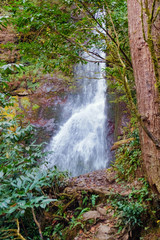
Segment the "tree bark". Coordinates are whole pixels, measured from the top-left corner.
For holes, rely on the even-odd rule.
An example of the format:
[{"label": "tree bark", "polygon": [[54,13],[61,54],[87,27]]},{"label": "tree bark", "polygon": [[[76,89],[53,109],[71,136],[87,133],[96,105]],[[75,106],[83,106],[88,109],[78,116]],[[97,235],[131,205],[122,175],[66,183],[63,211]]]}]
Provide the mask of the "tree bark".
[{"label": "tree bark", "polygon": [[[151,51],[148,44],[149,42],[144,40],[144,33],[148,40],[148,25],[147,20],[148,18],[145,12],[146,3],[148,4],[149,12],[152,13],[151,9],[153,5],[154,0],[142,0],[142,2],[137,0],[128,0],[128,17],[130,46],[135,80],[137,96],[138,111],[145,125],[155,139],[160,140],[160,101],[156,78],[155,68]],[[140,126],[140,135],[142,154],[143,164],[146,175],[150,185],[155,192],[160,193],[160,149],[153,142],[142,128]],[[155,53],[158,54],[158,38],[160,42],[159,29],[160,25],[159,16],[158,16],[152,27],[151,33],[153,38],[154,46]],[[159,1],[155,1],[155,6],[154,17],[157,9],[160,4]],[[141,2],[144,8],[143,13],[143,17],[141,10]],[[144,27],[141,26],[144,21]]]}]

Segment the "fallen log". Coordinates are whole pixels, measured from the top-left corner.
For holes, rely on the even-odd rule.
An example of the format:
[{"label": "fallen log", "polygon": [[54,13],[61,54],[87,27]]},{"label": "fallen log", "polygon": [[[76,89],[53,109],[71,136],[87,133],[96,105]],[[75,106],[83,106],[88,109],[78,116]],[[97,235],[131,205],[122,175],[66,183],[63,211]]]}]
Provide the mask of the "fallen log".
[{"label": "fallen log", "polygon": [[114,143],[115,144],[111,147],[111,151],[118,149],[118,148],[124,144],[129,143],[129,142],[134,140],[134,138],[129,138],[127,139],[121,140]]}]

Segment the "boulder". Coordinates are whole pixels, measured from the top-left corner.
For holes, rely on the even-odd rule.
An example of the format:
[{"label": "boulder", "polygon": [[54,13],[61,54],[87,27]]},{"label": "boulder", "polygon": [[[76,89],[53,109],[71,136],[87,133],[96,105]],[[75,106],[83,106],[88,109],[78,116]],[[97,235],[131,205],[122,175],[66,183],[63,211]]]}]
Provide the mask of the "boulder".
[{"label": "boulder", "polygon": [[107,215],[106,210],[106,209],[99,206],[97,206],[97,210],[101,215],[106,216]]},{"label": "boulder", "polygon": [[114,232],[112,228],[107,225],[101,224],[98,229],[98,231],[96,235],[95,240],[115,240],[114,235],[112,237],[112,235]]},{"label": "boulder", "polygon": [[96,219],[100,218],[101,215],[100,214],[98,211],[89,211],[83,214],[83,219],[86,221],[92,219],[96,220]]}]

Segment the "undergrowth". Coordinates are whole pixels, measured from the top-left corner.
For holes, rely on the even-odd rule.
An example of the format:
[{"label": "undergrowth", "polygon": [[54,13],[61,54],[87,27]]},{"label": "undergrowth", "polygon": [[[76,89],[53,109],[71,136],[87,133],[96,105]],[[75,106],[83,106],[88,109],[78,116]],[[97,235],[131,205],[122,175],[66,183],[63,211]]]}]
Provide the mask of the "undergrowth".
[{"label": "undergrowth", "polygon": [[[122,145],[116,150],[115,161],[112,168],[116,171],[116,181],[120,184],[124,185],[126,182],[130,184],[130,188],[128,195],[125,196],[121,195],[115,195],[113,199],[109,197],[108,203],[110,203],[114,212],[114,214],[117,218],[117,227],[119,228],[119,232],[124,232],[125,228],[129,232],[136,232],[136,239],[139,239],[141,230],[150,228],[157,225],[158,219],[160,218],[159,203],[158,199],[151,189],[148,183],[145,178],[142,165],[140,144],[139,133],[137,126],[132,118],[129,127],[125,128],[125,133],[124,138],[129,140],[128,142]],[[133,183],[137,182],[137,186]]]},{"label": "undergrowth", "polygon": [[99,196],[98,195],[90,194],[85,191],[74,191],[70,193],[68,193],[62,192],[58,194],[57,195],[57,202],[54,202],[48,209],[45,214],[48,221],[49,222],[45,225],[44,232],[44,236],[49,236],[49,239],[66,240],[74,239],[80,229],[85,229],[89,228],[89,226],[93,224],[92,220],[85,222],[83,218],[83,214],[96,206],[97,205]]},{"label": "undergrowth", "polygon": [[134,129],[135,130],[130,131],[130,129],[127,129],[128,134],[124,137],[127,139],[131,139],[128,143],[124,144],[118,148],[116,152],[115,159],[116,159],[113,165],[113,166],[117,173],[117,179],[122,180],[122,179],[128,181],[133,180],[136,176],[137,170],[141,168],[141,151],[140,146],[139,133],[138,128]]},{"label": "undergrowth", "polygon": [[139,188],[132,187],[132,189],[129,194],[125,196],[118,194],[113,197],[115,198],[109,198],[107,202],[111,204],[113,211],[114,209],[114,214],[117,218],[117,227],[119,228],[119,232],[120,232],[125,229],[130,232],[134,230],[139,227],[144,227],[142,226],[146,224],[146,218],[150,212],[152,215],[155,213],[150,211],[151,207],[150,205],[153,199],[153,197],[151,194],[148,183],[146,182],[144,178],[140,178],[142,179],[138,179],[139,183],[141,184]]},{"label": "undergrowth", "polygon": [[[3,74],[1,72],[0,87],[0,118],[1,116],[0,125],[0,150],[1,154],[0,159],[0,239],[24,239],[23,234],[26,236],[26,239],[40,239],[32,237],[38,233],[40,238],[42,238],[42,233],[41,226],[39,223],[39,214],[43,215],[46,207],[57,200],[55,195],[53,196],[48,192],[44,192],[44,188],[50,188],[50,190],[55,191],[63,187],[64,181],[68,175],[59,171],[56,168],[52,170],[42,169],[39,163],[44,157],[47,154],[42,151],[43,144],[37,145],[33,139],[34,131],[33,127],[30,125],[22,126],[21,123],[16,116],[12,107],[14,103],[14,99],[9,96],[7,80],[3,78]],[[25,219],[29,217],[30,221],[34,227],[27,228],[28,223]],[[30,236],[30,231],[34,230]]]}]

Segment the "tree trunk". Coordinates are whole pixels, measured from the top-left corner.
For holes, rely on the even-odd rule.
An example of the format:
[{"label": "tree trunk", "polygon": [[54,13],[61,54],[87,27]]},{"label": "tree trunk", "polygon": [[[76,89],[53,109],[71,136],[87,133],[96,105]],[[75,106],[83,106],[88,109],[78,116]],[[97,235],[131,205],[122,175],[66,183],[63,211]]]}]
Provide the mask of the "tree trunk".
[{"label": "tree trunk", "polygon": [[[128,0],[128,10],[129,32],[131,54],[135,80],[137,96],[138,111],[142,119],[144,124],[156,140],[160,141],[160,101],[159,94],[156,81],[160,80],[158,75],[155,74],[157,70],[159,75],[159,69],[155,67],[149,43],[150,38],[148,38],[149,34],[148,33],[149,26],[147,22],[147,14],[144,13],[142,18],[141,6],[140,1],[136,0]],[[160,193],[160,150],[142,128],[140,128],[140,136],[142,153],[143,163],[144,168],[149,182],[152,188],[155,192]],[[158,54],[158,37],[160,39],[159,33],[160,29],[159,15],[156,20],[152,26],[151,31],[153,39],[154,47],[154,53]],[[145,11],[146,5],[144,4],[148,4],[148,9],[151,14],[152,5],[154,0],[141,0]],[[153,15],[155,16],[159,3],[160,2],[155,0],[155,6],[155,10]],[[144,26],[142,29],[142,19],[143,18]],[[144,32],[146,37],[146,42],[144,39]]]}]

